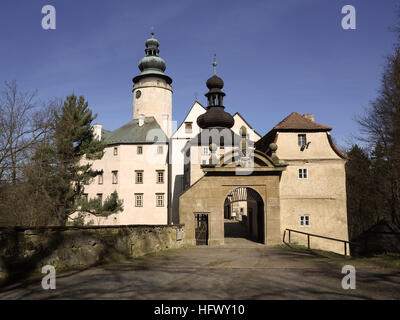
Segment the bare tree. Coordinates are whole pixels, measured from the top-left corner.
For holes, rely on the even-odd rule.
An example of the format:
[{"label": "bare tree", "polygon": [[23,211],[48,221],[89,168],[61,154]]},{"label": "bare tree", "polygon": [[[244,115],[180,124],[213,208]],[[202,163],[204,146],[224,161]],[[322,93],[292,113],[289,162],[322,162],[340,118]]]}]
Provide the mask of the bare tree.
[{"label": "bare tree", "polygon": [[36,91],[29,91],[23,92],[19,90],[16,81],[6,82],[4,89],[0,94],[0,225],[24,225],[29,226],[49,224],[49,219],[52,215],[53,203],[49,195],[43,192],[42,173],[42,166],[40,160],[42,156],[42,146],[49,144],[52,136],[55,113],[61,106],[62,99],[54,99],[44,103],[38,103]]},{"label": "bare tree", "polygon": [[381,204],[388,207],[388,214],[393,222],[400,226],[400,43],[395,49],[395,53],[388,57],[387,64],[382,79],[382,83],[378,96],[371,104],[362,117],[358,121],[361,127],[361,131],[364,136],[364,140],[370,147],[376,179],[375,183],[380,185],[379,191],[384,193],[383,202]]},{"label": "bare tree", "polygon": [[4,183],[11,183],[15,185],[18,180],[20,171],[29,150],[43,135],[46,130],[46,126],[43,126],[43,113],[34,102],[37,95],[36,91],[26,91],[24,92],[19,90],[16,81],[6,81],[4,90],[0,93],[0,181]]}]

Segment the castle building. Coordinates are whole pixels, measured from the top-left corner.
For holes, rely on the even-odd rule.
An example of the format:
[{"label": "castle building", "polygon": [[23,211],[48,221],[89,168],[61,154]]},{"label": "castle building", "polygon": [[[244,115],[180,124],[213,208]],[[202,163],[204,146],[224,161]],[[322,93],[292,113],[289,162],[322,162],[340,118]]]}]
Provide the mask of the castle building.
[{"label": "castle building", "polygon": [[[94,161],[93,167],[104,172],[84,188],[88,198],[105,197],[116,191],[124,203],[124,211],[105,218],[88,215],[85,220],[99,224],[185,224],[185,235],[187,243],[198,244],[219,245],[224,244],[226,222],[232,220],[238,221],[247,227],[249,238],[267,245],[281,244],[284,232],[288,228],[340,239],[348,241],[345,177],[345,166],[346,158],[334,145],[329,133],[333,128],[316,123],[313,115],[293,112],[263,136],[256,132],[238,112],[232,116],[224,110],[224,81],[216,73],[216,65],[214,61],[214,73],[207,81],[207,106],[203,107],[196,99],[182,123],[172,133],[172,79],[165,73],[166,63],[159,55],[159,43],[152,32],[152,37],[146,41],[145,57],[139,63],[140,74],[133,78],[133,119],[117,130],[107,132],[99,123],[93,126],[97,137],[107,142],[104,158]],[[313,247],[342,252],[342,245],[322,239],[314,239]],[[292,235],[292,240],[302,244],[307,239],[301,235]]]}]

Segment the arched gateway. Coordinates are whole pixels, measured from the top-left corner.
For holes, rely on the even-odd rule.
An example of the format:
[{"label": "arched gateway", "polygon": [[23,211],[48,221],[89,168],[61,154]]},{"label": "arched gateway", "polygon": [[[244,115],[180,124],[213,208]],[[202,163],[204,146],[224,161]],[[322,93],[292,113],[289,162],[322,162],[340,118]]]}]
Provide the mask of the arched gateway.
[{"label": "arched gateway", "polygon": [[[221,90],[225,84],[222,79],[215,74],[216,63],[214,60],[214,75],[207,80],[206,84],[209,90],[205,95],[209,101],[206,113],[200,115],[197,119],[197,123],[202,130],[199,135],[188,142],[183,150],[185,157],[184,178],[186,190],[181,194],[179,202],[179,222],[185,224],[185,240],[191,244],[200,244],[217,245],[224,244],[224,211],[227,199],[239,196],[239,190],[246,190],[246,194],[251,193],[258,204],[257,211],[257,220],[251,219],[251,234],[256,236],[258,241],[267,245],[280,243],[280,213],[279,182],[282,171],[286,169],[286,165],[281,162],[276,155],[277,145],[271,142],[269,155],[254,149],[252,141],[248,140],[246,129],[241,131],[241,136],[236,135],[231,129],[234,124],[234,118],[224,110],[223,100],[225,93]],[[211,151],[209,159],[201,159],[201,164],[199,169],[199,150],[206,155]]]},{"label": "arched gateway", "polygon": [[262,198],[254,189],[246,187],[237,187],[230,192],[225,199],[224,208],[224,237],[235,238],[241,237],[263,243],[264,239],[264,204]]},{"label": "arched gateway", "polygon": [[[204,176],[186,190],[180,197],[179,217],[181,223],[185,224],[185,238],[188,243],[194,245],[198,244],[219,245],[224,244],[224,220],[226,216],[226,207],[229,202],[240,199],[240,191],[246,190],[257,204],[258,216],[255,223],[253,215],[252,219],[252,234],[258,241],[267,245],[272,245],[280,243],[280,213],[279,182],[282,171],[286,169],[286,165],[281,163],[274,153],[270,156],[255,149],[248,157],[239,156],[240,152],[237,150],[220,158],[219,164],[213,165],[202,165]],[[244,159],[254,159],[247,164]]]}]

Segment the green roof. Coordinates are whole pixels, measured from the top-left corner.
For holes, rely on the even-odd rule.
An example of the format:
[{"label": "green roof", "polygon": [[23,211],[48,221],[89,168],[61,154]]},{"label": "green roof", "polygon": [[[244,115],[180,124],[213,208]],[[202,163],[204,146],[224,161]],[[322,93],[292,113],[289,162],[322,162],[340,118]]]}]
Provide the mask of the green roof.
[{"label": "green roof", "polygon": [[139,119],[134,119],[123,126],[116,130],[111,132],[106,130],[103,131],[103,136],[107,145],[118,144],[146,144],[158,142],[163,144],[169,140],[157,122],[154,117],[145,117],[143,126],[139,126]]},{"label": "green roof", "polygon": [[110,135],[112,132],[108,130],[104,129],[102,129],[101,136],[105,139],[110,136]]}]

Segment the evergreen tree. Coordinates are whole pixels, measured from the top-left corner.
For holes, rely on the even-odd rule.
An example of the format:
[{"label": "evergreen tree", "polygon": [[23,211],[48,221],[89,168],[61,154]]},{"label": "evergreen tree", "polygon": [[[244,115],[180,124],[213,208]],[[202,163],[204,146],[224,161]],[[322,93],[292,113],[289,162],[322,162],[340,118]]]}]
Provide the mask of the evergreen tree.
[{"label": "evergreen tree", "polygon": [[46,189],[51,198],[56,199],[57,212],[58,220],[61,225],[65,225],[67,220],[70,215],[76,212],[88,212],[97,215],[106,216],[123,210],[122,206],[122,202],[115,191],[102,205],[101,201],[88,199],[84,198],[84,185],[89,183],[93,178],[103,172],[92,169],[92,160],[96,160],[101,159],[104,153],[105,143],[101,140],[95,138],[91,125],[96,116],[93,116],[88,104],[81,95],[78,99],[74,94],[67,97],[60,112],[55,113],[53,145],[45,145],[41,151],[41,165],[46,173],[43,177],[46,181]]},{"label": "evergreen tree", "polygon": [[346,180],[347,202],[349,233],[349,238],[353,239],[373,225],[376,221],[376,215],[375,190],[373,182],[374,177],[373,174],[371,161],[367,153],[357,145],[354,145],[347,154],[350,160],[346,163]]}]

